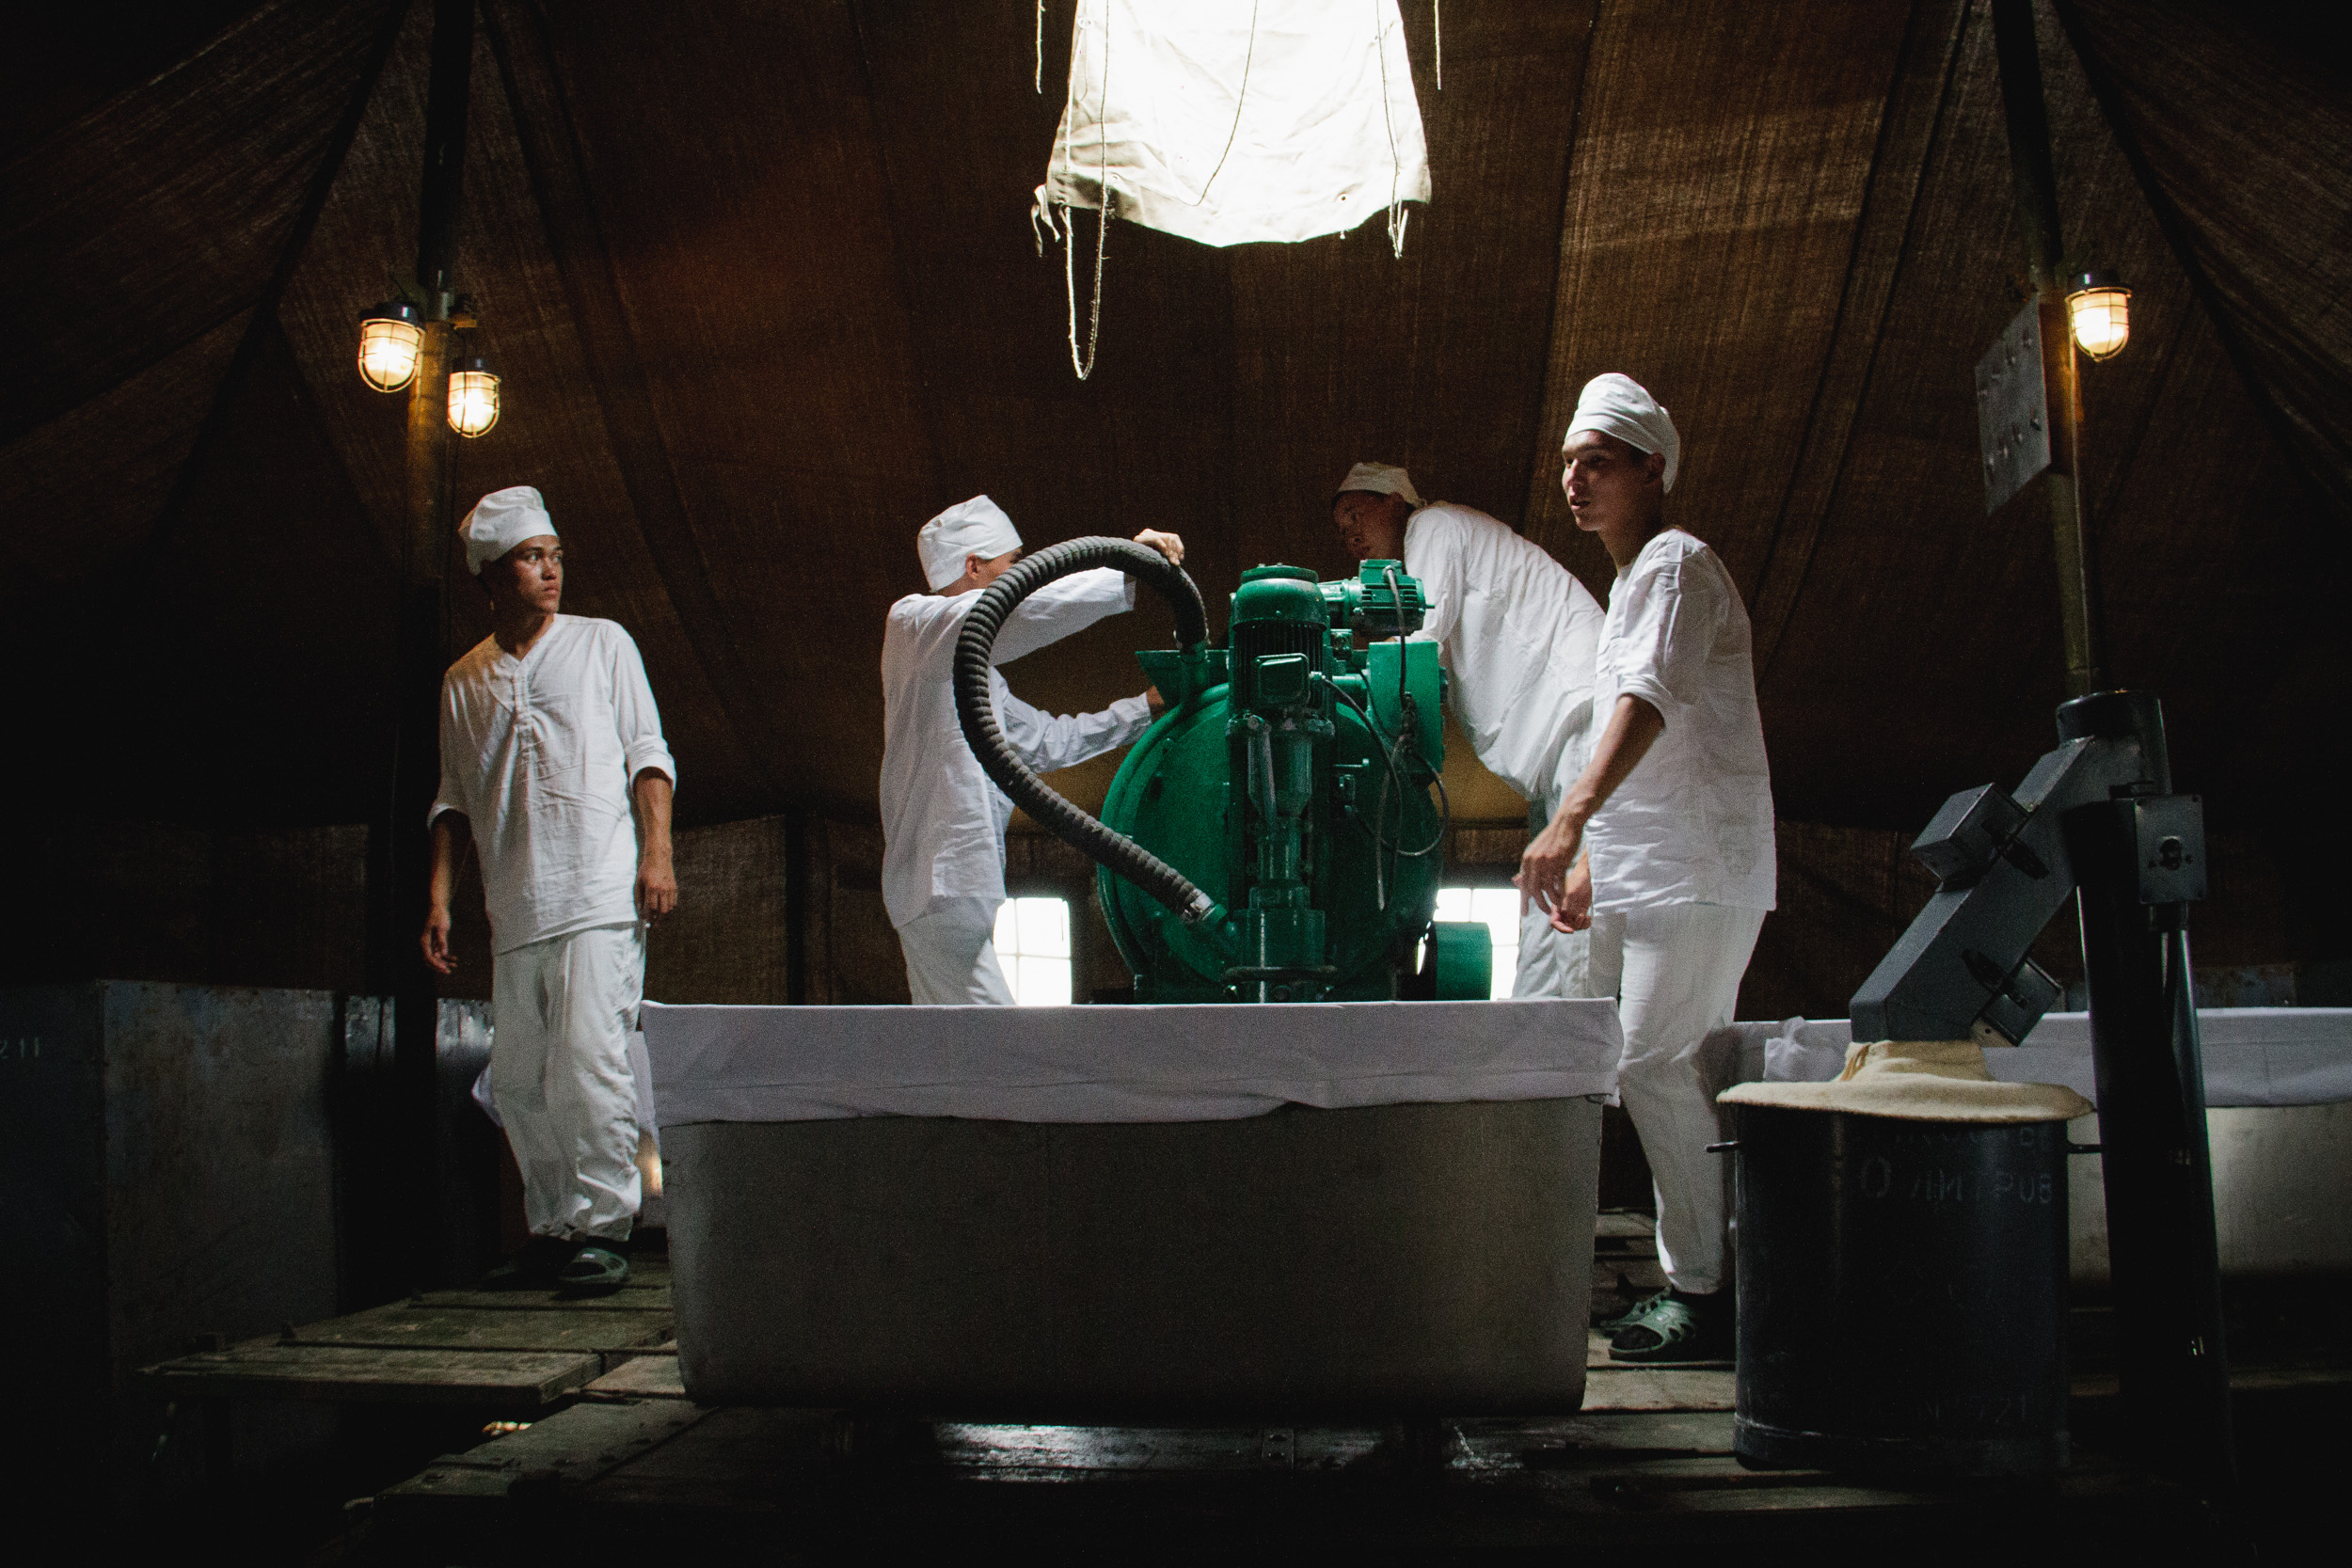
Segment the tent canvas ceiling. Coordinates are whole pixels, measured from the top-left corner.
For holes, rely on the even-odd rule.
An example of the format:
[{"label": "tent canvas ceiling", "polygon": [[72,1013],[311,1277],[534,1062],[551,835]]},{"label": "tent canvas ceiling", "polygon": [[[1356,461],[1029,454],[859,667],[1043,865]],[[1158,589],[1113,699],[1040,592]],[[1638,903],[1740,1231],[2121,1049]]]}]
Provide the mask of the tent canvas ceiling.
[{"label": "tent canvas ceiling", "polygon": [[[1344,568],[1326,511],[1333,478],[1363,456],[1408,464],[1422,490],[1493,512],[1604,591],[1607,559],[1567,518],[1551,454],[1579,385],[1603,369],[1637,375],[1677,413],[1686,442],[1671,515],[1719,549],[1749,602],[1778,807],[1789,818],[1914,827],[1948,790],[2017,774],[2046,743],[2060,677],[2054,577],[2040,491],[1983,515],[1970,370],[2022,296],[1990,13],[1983,1],[1487,0],[1446,9],[1444,90],[1431,73],[1428,0],[1404,5],[1436,194],[1396,261],[1378,225],[1298,245],[1213,249],[1122,224],[1110,233],[1100,367],[1084,386],[1069,371],[1060,258],[1034,253],[1026,208],[1054,135],[1072,8],[1048,5],[1044,94],[1031,90],[1031,6],[839,0],[789,7],[485,0],[456,263],[507,384],[502,422],[456,454],[458,501],[511,483],[546,492],[574,565],[566,608],[622,621],[642,644],[681,767],[681,815],[707,822],[798,805],[870,817],[880,748],[878,652],[885,605],[920,586],[910,535],[943,504],[986,490],[1039,542],[1173,527],[1214,606],[1260,561]],[[431,7],[373,0],[188,7],[160,30],[106,3],[23,23],[0,97],[0,587],[24,741],[47,790],[83,809],[147,816],[364,821],[385,810],[402,411],[353,373],[356,317],[412,259]],[[2166,698],[2181,776],[2225,823],[2262,824],[2343,763],[2344,523],[2352,496],[2351,96],[2280,13],[2155,0],[2060,0],[2040,13],[2061,205],[2074,254],[2121,270],[2136,291],[2130,351],[2087,371],[2087,479],[2112,677]],[[1152,609],[1015,667],[1033,701],[1094,705],[1136,686],[1128,651],[1166,636]],[[450,588],[452,654],[485,632],[484,605],[461,573]]]}]

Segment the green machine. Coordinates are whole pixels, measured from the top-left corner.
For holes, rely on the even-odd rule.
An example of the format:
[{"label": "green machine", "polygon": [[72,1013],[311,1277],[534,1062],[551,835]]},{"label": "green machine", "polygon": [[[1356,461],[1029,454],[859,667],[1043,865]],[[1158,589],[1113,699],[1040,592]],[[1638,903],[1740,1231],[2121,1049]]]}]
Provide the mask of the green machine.
[{"label": "green machine", "polygon": [[[1435,643],[1405,641],[1426,613],[1419,583],[1395,562],[1367,562],[1356,578],[1322,582],[1308,569],[1271,564],[1248,570],[1232,602],[1227,646],[1211,646],[1198,585],[1155,551],[1120,539],[1083,537],[1022,560],[980,594],[961,633],[954,670],[961,729],[986,772],[1037,821],[1098,862],[1102,903],[1117,946],[1135,975],[1136,1002],[1280,1002],[1486,998],[1489,993],[1492,943],[1484,925],[1433,923],[1444,832],[1441,706],[1445,681]],[[1137,655],[1168,706],[1122,762],[1098,821],[1046,786],[1002,741],[987,680],[996,634],[1022,599],[1060,576],[1105,565],[1156,589],[1175,608],[1178,647]]]}]

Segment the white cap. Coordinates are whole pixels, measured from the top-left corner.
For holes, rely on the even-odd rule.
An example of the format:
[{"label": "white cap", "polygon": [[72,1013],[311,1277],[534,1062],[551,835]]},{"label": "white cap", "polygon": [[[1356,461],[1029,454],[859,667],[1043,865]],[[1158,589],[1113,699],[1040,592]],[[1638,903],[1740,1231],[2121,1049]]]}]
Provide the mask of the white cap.
[{"label": "white cap", "polygon": [[1639,384],[1622,373],[1609,372],[1595,377],[1584,386],[1563,440],[1564,450],[1567,439],[1583,431],[1595,431],[1623,440],[1645,453],[1663,454],[1662,486],[1670,492],[1679,467],[1679,436],[1670,414]]},{"label": "white cap", "polygon": [[527,539],[558,533],[539,492],[532,486],[511,486],[484,496],[460,525],[459,533],[466,546],[469,571],[478,577],[485,562],[500,558]]},{"label": "white cap", "polygon": [[1007,514],[984,494],[951,506],[925,524],[918,533],[917,546],[928,587],[937,592],[964,575],[966,558],[974,555],[988,561],[1022,547],[1022,541]]},{"label": "white cap", "polygon": [[1359,462],[1353,467],[1336,491],[1334,497],[1351,492],[1365,492],[1401,496],[1411,506],[1418,509],[1426,504],[1415,490],[1406,470],[1403,467],[1371,462]]}]

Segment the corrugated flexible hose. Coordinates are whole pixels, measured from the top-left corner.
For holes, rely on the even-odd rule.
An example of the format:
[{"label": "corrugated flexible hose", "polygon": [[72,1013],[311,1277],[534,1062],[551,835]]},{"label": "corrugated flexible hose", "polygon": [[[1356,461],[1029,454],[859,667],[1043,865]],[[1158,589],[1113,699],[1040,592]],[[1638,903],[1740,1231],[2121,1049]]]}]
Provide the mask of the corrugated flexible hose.
[{"label": "corrugated flexible hose", "polygon": [[989,677],[994,641],[1007,619],[1026,596],[1064,576],[1099,567],[1116,568],[1153,588],[1175,610],[1178,647],[1190,651],[1207,641],[1205,610],[1198,587],[1186,573],[1152,548],[1122,539],[1092,535],[1052,546],[1022,560],[983,591],[961,626],[953,668],[955,696],[962,733],[983,769],[1012,800],[1053,834],[1133,883],[1195,926],[1222,914],[1216,903],[1188,879],[1128,837],[1117,832],[1047,786],[1006,744],[997,722]]}]

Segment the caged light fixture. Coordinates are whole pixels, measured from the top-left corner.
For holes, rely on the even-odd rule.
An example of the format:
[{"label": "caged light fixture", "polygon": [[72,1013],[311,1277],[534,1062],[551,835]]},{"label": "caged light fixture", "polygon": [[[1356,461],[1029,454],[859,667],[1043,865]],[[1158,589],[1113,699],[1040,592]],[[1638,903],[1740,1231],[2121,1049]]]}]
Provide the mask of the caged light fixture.
[{"label": "caged light fixture", "polygon": [[486,358],[477,356],[457,357],[451,365],[448,394],[448,423],[459,436],[469,438],[484,436],[497,423],[501,410],[500,378]]},{"label": "caged light fixture", "polygon": [[2077,346],[2094,360],[2103,362],[2120,353],[2128,341],[2130,292],[2113,272],[2091,270],[2074,277],[2066,297],[2072,334]]},{"label": "caged light fixture", "polygon": [[362,314],[358,363],[362,379],[373,389],[389,393],[405,388],[415,376],[424,340],[421,311],[414,305],[393,300],[372,308]]}]

